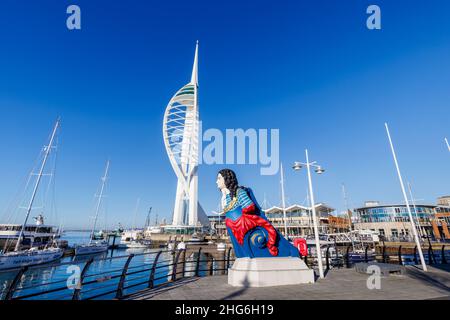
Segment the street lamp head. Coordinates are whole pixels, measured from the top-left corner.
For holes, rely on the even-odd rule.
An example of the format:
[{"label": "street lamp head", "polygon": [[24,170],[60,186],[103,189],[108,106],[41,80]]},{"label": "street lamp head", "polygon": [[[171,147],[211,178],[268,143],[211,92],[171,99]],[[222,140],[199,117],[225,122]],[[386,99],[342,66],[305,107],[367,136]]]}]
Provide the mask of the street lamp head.
[{"label": "street lamp head", "polygon": [[297,171],[301,169],[302,167],[302,166],[300,162],[294,162],[294,164],[292,168]]},{"label": "street lamp head", "polygon": [[315,170],[316,173],[318,174],[322,174],[325,170],[320,166],[318,166]]}]

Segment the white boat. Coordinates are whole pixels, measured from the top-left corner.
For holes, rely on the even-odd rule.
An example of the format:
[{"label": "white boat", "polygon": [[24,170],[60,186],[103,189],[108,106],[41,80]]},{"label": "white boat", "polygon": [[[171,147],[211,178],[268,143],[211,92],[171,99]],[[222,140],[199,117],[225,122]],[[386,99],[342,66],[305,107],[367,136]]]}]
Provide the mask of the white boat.
[{"label": "white boat", "polygon": [[96,225],[102,198],[103,198],[103,194],[108,174],[109,167],[110,161],[109,163],[109,159],[106,164],[105,173],[101,180],[101,185],[100,194],[98,198],[94,220],[92,229],[90,234],[89,243],[76,246],[75,251],[75,255],[79,255],[94,254],[101,253],[107,251],[109,246],[107,242],[103,241],[95,241],[94,238]]},{"label": "white boat", "polygon": [[217,250],[220,251],[225,251],[226,247],[226,244],[223,242],[221,242],[217,244]]},{"label": "white boat", "polygon": [[108,250],[108,243],[107,243],[103,241],[92,241],[92,242],[82,245],[78,245],[75,249],[75,255],[95,254],[104,252]]},{"label": "white boat", "polygon": [[160,226],[148,226],[145,231],[145,235],[147,236],[147,235],[151,236],[153,234],[160,234],[164,232],[164,229]]},{"label": "white boat", "polygon": [[39,249],[34,247],[28,250],[16,251],[9,252],[4,254],[0,255],[0,270],[6,269],[10,269],[41,264],[52,262],[59,259],[63,256],[64,251],[59,248],[55,248]]},{"label": "white boat", "polygon": [[[16,268],[47,263],[60,259],[64,253],[62,249],[58,248],[48,248],[40,249],[36,247],[33,247],[27,250],[21,250],[24,238],[26,235],[26,228],[28,219],[33,208],[34,201],[39,187],[48,158],[54,147],[53,143],[60,123],[59,118],[56,122],[51,135],[49,143],[43,150],[43,156],[39,171],[36,175],[37,177],[34,185],[32,194],[28,204],[25,218],[18,234],[15,246],[14,251],[10,252],[0,253],[0,270],[5,269]],[[43,223],[43,219],[41,220],[38,216],[38,221]],[[31,175],[35,175],[32,171]],[[53,238],[54,241],[55,234]]]},{"label": "white boat", "polygon": [[126,230],[122,232],[119,248],[144,248],[150,246],[150,240],[145,240],[144,237],[144,231],[140,229],[129,229],[131,230]]},{"label": "white boat", "polygon": [[151,241],[149,240],[133,240],[126,243],[120,245],[122,245],[127,248],[146,248],[150,247],[151,243]]},{"label": "white boat", "polygon": [[188,245],[189,244],[201,244],[205,242],[205,236],[201,234],[199,234],[195,232],[195,233],[192,234],[191,238],[190,238],[186,241]]},{"label": "white boat", "polygon": [[[59,237],[59,231],[57,227],[49,225],[45,225],[44,220],[44,216],[40,213],[35,219],[35,224],[27,224],[24,229],[23,235],[23,239],[29,240],[29,245],[33,246],[43,246],[50,245],[55,238]],[[15,246],[21,230],[22,225],[18,224],[0,224],[0,248],[5,248],[9,246]],[[22,245],[26,245],[23,240],[22,241]]]}]

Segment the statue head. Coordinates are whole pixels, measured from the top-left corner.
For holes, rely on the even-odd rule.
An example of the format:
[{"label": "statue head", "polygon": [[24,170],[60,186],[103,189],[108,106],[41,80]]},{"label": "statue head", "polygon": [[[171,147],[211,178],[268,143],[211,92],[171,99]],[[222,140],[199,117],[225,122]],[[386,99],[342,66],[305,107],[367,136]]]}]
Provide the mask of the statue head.
[{"label": "statue head", "polygon": [[216,182],[218,187],[222,192],[227,191],[229,192],[232,199],[236,196],[236,194],[238,186],[238,181],[236,175],[233,170],[227,169],[223,169],[219,171]]}]

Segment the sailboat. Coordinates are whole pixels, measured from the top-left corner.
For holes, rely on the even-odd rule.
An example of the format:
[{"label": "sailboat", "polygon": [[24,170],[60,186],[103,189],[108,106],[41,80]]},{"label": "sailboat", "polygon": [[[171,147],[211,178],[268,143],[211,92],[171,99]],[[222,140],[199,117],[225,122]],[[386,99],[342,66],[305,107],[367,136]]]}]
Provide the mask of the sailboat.
[{"label": "sailboat", "polygon": [[85,244],[79,245],[75,248],[75,255],[79,255],[94,254],[105,252],[108,250],[108,243],[105,241],[100,240],[100,241],[94,239],[95,230],[99,212],[105,186],[109,169],[109,160],[107,160],[104,176],[101,179],[101,187],[97,202],[95,215],[92,230],[91,230],[89,243]]},{"label": "sailboat", "polygon": [[34,185],[32,194],[28,204],[25,219],[21,226],[20,232],[13,252],[0,253],[0,270],[16,268],[47,263],[60,259],[63,255],[64,251],[60,248],[56,247],[45,247],[43,250],[36,247],[32,247],[26,250],[22,250],[21,248],[24,237],[25,228],[32,210],[35,198],[40,185],[43,174],[47,161],[52,149],[57,130],[60,124],[60,119],[58,118],[53,129],[48,146],[44,146],[44,153],[37,178]]},{"label": "sailboat", "polygon": [[[134,213],[134,220],[132,229],[126,230],[122,233],[120,247],[123,248],[135,249],[138,248],[148,248],[151,244],[151,239],[145,239],[145,229],[140,229],[136,227],[136,222],[137,214],[140,202],[140,198],[138,198],[137,201]],[[146,227],[149,225],[150,221],[151,206],[146,220]]]}]

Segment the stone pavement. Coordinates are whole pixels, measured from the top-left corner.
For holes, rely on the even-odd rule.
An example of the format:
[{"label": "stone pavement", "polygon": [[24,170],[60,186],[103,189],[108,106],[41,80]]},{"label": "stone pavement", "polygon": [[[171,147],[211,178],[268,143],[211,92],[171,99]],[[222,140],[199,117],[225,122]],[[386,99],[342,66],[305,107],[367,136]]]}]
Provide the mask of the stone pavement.
[{"label": "stone pavement", "polygon": [[129,299],[142,300],[239,300],[283,300],[292,299],[307,300],[328,299],[335,300],[341,299],[348,300],[355,300],[360,299],[364,300],[423,299],[450,299],[450,267],[429,267],[429,272],[425,273],[416,266],[408,266],[404,275],[392,275],[381,278],[381,289],[368,290],[367,285],[367,280],[370,275],[358,273],[353,269],[333,269],[328,272],[324,279],[317,279],[315,284],[294,285],[261,288],[233,287],[227,284],[227,276],[214,276],[198,278],[188,278],[176,281],[165,287],[144,290],[128,297]]}]

